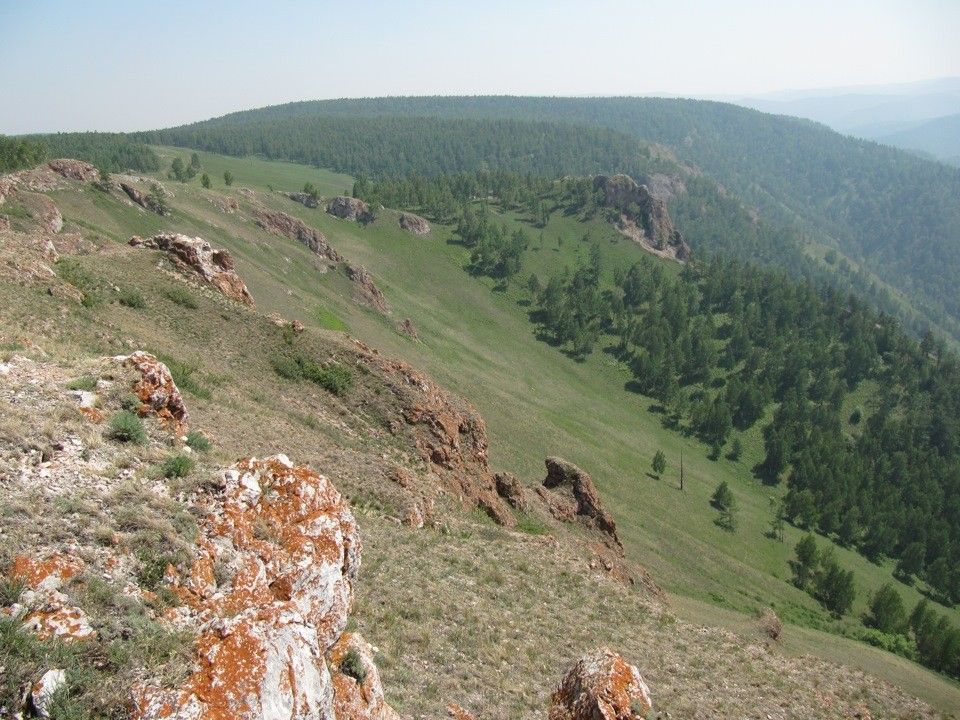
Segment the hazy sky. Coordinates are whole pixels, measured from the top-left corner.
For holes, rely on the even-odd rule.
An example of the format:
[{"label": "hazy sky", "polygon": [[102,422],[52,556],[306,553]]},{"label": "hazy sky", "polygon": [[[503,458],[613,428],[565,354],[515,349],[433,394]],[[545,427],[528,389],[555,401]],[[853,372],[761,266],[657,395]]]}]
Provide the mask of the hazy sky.
[{"label": "hazy sky", "polygon": [[507,94],[590,95],[658,94],[703,95],[756,93],[783,89],[896,82],[960,75],[960,0],[621,0],[403,1],[273,2],[86,1],[0,0],[0,133],[86,129],[121,130],[156,128],[202,119],[235,110],[300,99],[412,94]]}]

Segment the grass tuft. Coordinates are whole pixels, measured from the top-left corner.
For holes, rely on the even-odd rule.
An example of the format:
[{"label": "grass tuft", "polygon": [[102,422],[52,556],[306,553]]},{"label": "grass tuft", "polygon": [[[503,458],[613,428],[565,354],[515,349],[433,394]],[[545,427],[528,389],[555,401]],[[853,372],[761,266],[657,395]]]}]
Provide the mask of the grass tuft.
[{"label": "grass tuft", "polygon": [[139,445],[145,444],[148,438],[142,420],[135,414],[126,410],[122,410],[115,413],[109,420],[107,433],[110,438],[123,442]]},{"label": "grass tuft", "polygon": [[170,457],[165,460],[161,467],[162,475],[166,478],[170,479],[186,477],[195,468],[195,462],[190,456],[183,454],[178,454]]}]

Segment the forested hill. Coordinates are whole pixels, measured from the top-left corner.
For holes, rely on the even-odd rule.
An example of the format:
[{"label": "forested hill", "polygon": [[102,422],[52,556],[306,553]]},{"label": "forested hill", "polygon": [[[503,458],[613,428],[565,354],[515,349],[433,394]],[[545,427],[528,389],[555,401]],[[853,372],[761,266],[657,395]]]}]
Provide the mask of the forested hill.
[{"label": "forested hill", "polygon": [[[842,253],[866,263],[872,272],[903,293],[925,318],[960,340],[960,293],[954,281],[960,270],[960,171],[873,143],[842,136],[818,124],[715,102],[656,98],[613,98],[425,97],[302,102],[236,113],[201,123],[145,135],[146,140],[239,154],[231,145],[265,155],[256,143],[277,142],[276,135],[303,131],[287,139],[283,157],[311,162],[324,128],[364,127],[379,117],[381,128],[395,127],[400,118],[409,118],[426,147],[428,135],[438,127],[425,122],[423,118],[458,120],[521,120],[581,125],[566,138],[554,137],[560,145],[570,139],[582,149],[596,140],[616,142],[619,133],[669,146],[681,160],[693,163],[749,203],[757,205],[767,219],[835,244]],[[395,172],[406,163],[406,172],[437,172],[474,168],[448,152],[423,159],[417,151],[395,156],[392,170],[357,155],[335,167],[352,172]],[[611,160],[592,151],[583,154],[592,159],[564,169],[574,174],[590,170],[591,163]],[[553,169],[556,163],[542,160],[511,169]],[[612,130],[614,135],[587,136],[584,126]],[[441,154],[449,161],[442,167],[435,159]]]}]

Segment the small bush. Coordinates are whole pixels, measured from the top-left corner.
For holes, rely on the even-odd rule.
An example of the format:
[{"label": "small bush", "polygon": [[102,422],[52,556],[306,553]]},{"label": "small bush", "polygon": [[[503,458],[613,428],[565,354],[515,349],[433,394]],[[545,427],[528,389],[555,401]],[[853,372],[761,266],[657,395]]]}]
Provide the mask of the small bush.
[{"label": "small bush", "polygon": [[186,477],[193,469],[195,465],[194,461],[190,456],[183,454],[179,454],[170,457],[161,465],[161,470],[164,477],[169,479]]},{"label": "small bush", "polygon": [[361,685],[365,681],[367,674],[366,670],[359,652],[354,647],[346,652],[341,661],[340,666],[340,670],[343,674],[353,678]]},{"label": "small bush", "polygon": [[284,355],[271,358],[271,364],[275,372],[282,378],[292,380],[298,380],[303,378],[303,372],[301,367],[297,360],[289,356]]},{"label": "small bush", "polygon": [[118,301],[120,305],[134,309],[142,309],[146,308],[146,302],[140,292],[132,288],[123,288],[118,295]]},{"label": "small bush", "polygon": [[206,452],[212,448],[212,444],[206,436],[200,432],[196,431],[190,431],[187,436],[186,442],[187,446],[196,451]]},{"label": "small bush", "polygon": [[857,425],[861,422],[863,413],[861,407],[856,407],[852,412],[849,418],[849,423],[853,425]]},{"label": "small bush", "polygon": [[178,285],[165,289],[164,294],[169,300],[182,307],[193,310],[198,309],[199,305],[193,295],[184,288]]},{"label": "small bush", "polygon": [[110,419],[108,426],[108,436],[113,439],[123,442],[129,442],[135,444],[144,444],[147,440],[147,435],[142,420],[135,414],[125,410],[121,410],[114,414]]},{"label": "small bush", "polygon": [[70,390],[92,391],[96,389],[97,383],[97,378],[93,376],[84,376],[70,381],[66,386]]},{"label": "small bush", "polygon": [[84,295],[80,303],[86,307],[94,307],[102,301],[100,280],[92,273],[75,261],[70,259],[62,259],[56,263],[56,274],[63,280],[72,285]]},{"label": "small bush", "polygon": [[310,361],[304,367],[304,377],[327,390],[335,395],[341,395],[345,393],[352,387],[353,375],[349,368],[336,362],[332,362],[324,367]]},{"label": "small bush", "polygon": [[175,383],[180,390],[184,390],[199,398],[209,400],[212,396],[211,392],[199,383],[195,376],[197,370],[197,366],[183,361],[178,360],[166,355],[160,354],[159,359],[166,364],[173,378]]}]

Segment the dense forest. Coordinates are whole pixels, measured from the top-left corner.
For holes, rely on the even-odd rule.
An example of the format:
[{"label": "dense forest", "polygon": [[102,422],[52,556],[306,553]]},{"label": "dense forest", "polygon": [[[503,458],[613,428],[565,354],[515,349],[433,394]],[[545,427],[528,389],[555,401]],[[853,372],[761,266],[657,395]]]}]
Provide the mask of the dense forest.
[{"label": "dense forest", "polygon": [[[39,155],[35,154],[28,160],[17,167],[26,167],[35,165],[43,159],[66,157],[87,161],[108,172],[155,172],[160,169],[159,159],[152,149],[126,135],[115,133],[90,133],[64,133],[28,136],[10,142],[25,144],[38,149]],[[4,168],[0,157],[0,170],[17,169],[11,166]],[[0,138],[0,153],[3,153],[3,142]]]},{"label": "dense forest", "polygon": [[46,156],[46,148],[41,144],[27,140],[10,138],[0,135],[0,172],[10,172],[35,165],[44,160]]},{"label": "dense forest", "polygon": [[[213,149],[217,138],[258,137],[331,123],[348,120],[353,127],[361,118],[366,125],[357,127],[358,137],[397,126],[404,118],[427,131],[438,118],[458,122],[520,120],[572,125],[570,137],[580,144],[587,127],[605,128],[616,133],[669,146],[682,161],[692,163],[746,201],[757,206],[772,223],[836,245],[846,256],[866,263],[870,271],[905,294],[916,313],[960,339],[960,294],[953,280],[960,272],[960,171],[873,143],[842,136],[817,123],[763,113],[717,102],[656,98],[606,98],[422,97],[301,102],[236,113],[208,121],[145,136],[152,141]],[[416,160],[417,167],[405,163],[413,152],[390,160],[330,166],[350,173],[435,173],[478,169],[468,164]],[[309,158],[320,141],[314,133],[299,133],[289,144],[286,159]],[[565,173],[631,171],[627,166],[609,164],[596,170],[573,164],[561,169]],[[509,169],[536,170],[537,162],[526,166],[490,165]],[[904,318],[915,325],[909,313]]]}]

